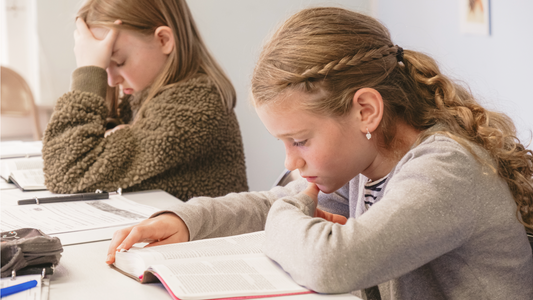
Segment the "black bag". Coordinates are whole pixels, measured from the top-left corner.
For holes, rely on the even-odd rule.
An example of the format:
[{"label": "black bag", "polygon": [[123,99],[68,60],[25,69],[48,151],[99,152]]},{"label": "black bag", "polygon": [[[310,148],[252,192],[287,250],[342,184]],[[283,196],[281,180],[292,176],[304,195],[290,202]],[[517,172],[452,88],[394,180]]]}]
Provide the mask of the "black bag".
[{"label": "black bag", "polygon": [[46,275],[53,274],[53,269],[59,262],[63,248],[59,238],[49,236],[38,229],[30,228],[19,229],[0,233],[1,241],[1,277],[7,277],[12,275],[12,271],[16,271],[16,275],[37,274],[41,274],[44,268]]}]

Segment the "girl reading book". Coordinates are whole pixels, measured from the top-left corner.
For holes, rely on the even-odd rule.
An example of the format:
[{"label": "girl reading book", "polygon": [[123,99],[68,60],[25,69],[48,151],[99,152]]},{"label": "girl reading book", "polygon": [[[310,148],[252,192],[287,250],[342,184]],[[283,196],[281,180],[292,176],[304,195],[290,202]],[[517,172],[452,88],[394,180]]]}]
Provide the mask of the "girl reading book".
[{"label": "girl reading book", "polygon": [[115,250],[128,249],[136,242],[147,241],[155,245],[265,230],[266,238],[263,251],[289,273],[296,282],[320,293],[342,293],[351,291],[370,299],[533,299],[533,256],[525,231],[533,229],[533,155],[517,140],[513,122],[505,115],[483,108],[468,90],[441,73],[435,61],[427,55],[395,45],[385,27],[372,17],[338,8],[315,8],[301,11],[287,20],[264,47],[254,72],[252,83],[253,101],[259,116],[270,133],[282,141],[286,151],[285,167],[290,170],[298,169],[304,179],[263,192],[233,194],[214,199],[200,197],[161,212],[135,226],[116,232],[110,245],[107,262],[113,263]]},{"label": "girl reading book", "polygon": [[242,140],[234,109],[236,99],[233,85],[210,54],[201,38],[185,0],[88,0],[80,9],[76,20],[75,51],[78,68],[73,72],[72,89],[59,99],[43,140],[43,154],[46,186],[53,192],[60,193],[93,192],[97,189],[111,191],[121,188],[126,191],[162,189],[183,200],[198,196],[220,196],[232,192],[240,192],[248,190]]}]

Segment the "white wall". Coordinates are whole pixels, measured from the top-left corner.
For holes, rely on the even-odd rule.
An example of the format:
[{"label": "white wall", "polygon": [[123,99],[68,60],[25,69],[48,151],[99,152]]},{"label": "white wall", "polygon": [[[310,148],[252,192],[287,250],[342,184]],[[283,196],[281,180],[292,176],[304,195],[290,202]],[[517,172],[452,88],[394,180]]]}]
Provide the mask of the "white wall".
[{"label": "white wall", "polygon": [[40,105],[54,105],[57,99],[70,88],[70,82],[71,74],[76,66],[75,57],[73,52],[74,44],[73,33],[75,29],[74,22],[77,10],[81,6],[82,0],[34,0],[36,4],[37,31],[38,41],[39,79],[39,84],[40,88],[38,100]]},{"label": "white wall", "polygon": [[52,106],[60,95],[69,89],[70,81],[70,75],[76,66],[73,51],[74,44],[73,37],[75,14],[82,0],[1,0],[4,27],[2,33],[2,59],[1,64],[8,66],[18,72],[26,79],[32,90],[36,103],[42,106]]},{"label": "white wall", "polygon": [[514,120],[523,143],[528,144],[530,140],[530,132],[533,128],[533,97],[531,91],[533,80],[533,60],[531,52],[533,48],[533,0],[491,0],[492,36],[480,36],[464,35],[460,33],[459,0],[445,1],[410,0],[377,0],[376,15],[389,29],[393,38],[393,42],[405,48],[424,52],[429,54],[439,61],[446,73],[469,84],[472,90],[484,104],[493,109],[506,113]]}]

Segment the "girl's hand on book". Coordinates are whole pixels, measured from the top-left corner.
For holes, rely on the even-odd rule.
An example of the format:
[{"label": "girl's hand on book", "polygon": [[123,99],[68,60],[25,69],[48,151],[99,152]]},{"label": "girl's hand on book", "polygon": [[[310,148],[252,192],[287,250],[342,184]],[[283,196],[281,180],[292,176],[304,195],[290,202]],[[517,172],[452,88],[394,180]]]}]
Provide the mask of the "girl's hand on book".
[{"label": "girl's hand on book", "polygon": [[[74,50],[76,58],[77,67],[90,66],[97,66],[106,69],[109,65],[114,45],[118,35],[118,30],[114,28],[109,29],[97,27],[96,30],[103,31],[101,39],[94,36],[92,31],[88,27],[86,23],[80,18],[76,18],[76,29],[74,33],[75,46]],[[121,23],[118,19],[115,23],[119,24]]]},{"label": "girl's hand on book", "polygon": [[136,243],[150,243],[145,247],[174,243],[185,242],[189,241],[189,232],[188,228],[181,218],[172,213],[164,213],[153,218],[147,219],[136,225],[116,231],[110,244],[106,261],[107,264],[112,264],[115,260],[115,252],[129,249]]}]

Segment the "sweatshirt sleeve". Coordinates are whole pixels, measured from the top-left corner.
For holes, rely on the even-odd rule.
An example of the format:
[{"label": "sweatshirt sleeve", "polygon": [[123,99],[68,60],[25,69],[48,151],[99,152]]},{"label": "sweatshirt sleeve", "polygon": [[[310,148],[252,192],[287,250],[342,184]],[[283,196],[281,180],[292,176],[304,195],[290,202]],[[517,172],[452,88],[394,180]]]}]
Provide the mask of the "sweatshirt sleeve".
[{"label": "sweatshirt sleeve", "polygon": [[343,293],[361,289],[381,283],[407,273],[458,247],[470,236],[477,219],[476,208],[481,198],[469,199],[467,191],[474,190],[475,174],[483,174],[478,163],[464,148],[452,143],[444,143],[436,150],[431,146],[418,146],[416,152],[402,166],[398,166],[382,199],[363,215],[357,218],[350,218],[344,226],[308,216],[313,205],[312,200],[301,195],[281,199],[272,205],[267,218],[265,228],[266,233],[265,254],[280,264],[298,283],[318,292],[329,293]]},{"label": "sweatshirt sleeve", "polygon": [[299,180],[290,183],[284,187],[277,186],[268,191],[260,192],[254,192],[232,193],[222,197],[214,198],[203,197],[193,198],[186,202],[177,202],[169,209],[155,213],[152,217],[168,212],[178,215],[185,223],[189,230],[190,240],[227,236],[263,230],[268,212],[272,204],[279,199],[285,197],[290,197],[296,195],[302,191],[308,186],[306,180]]},{"label": "sweatshirt sleeve", "polygon": [[43,151],[45,182],[49,190],[56,193],[90,192],[98,189],[112,191],[119,188],[126,189],[154,176],[181,165],[188,165],[204,154],[217,149],[210,148],[210,141],[217,136],[218,123],[223,110],[219,95],[214,86],[203,81],[191,79],[188,83],[162,92],[147,103],[143,119],[104,138],[106,120],[108,112],[104,98],[107,85],[107,75],[105,70],[97,67],[78,68],[73,74],[72,90],[61,97],[57,103],[43,140]]}]

